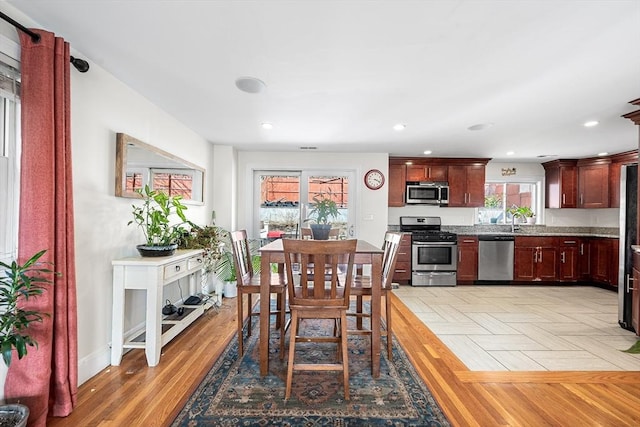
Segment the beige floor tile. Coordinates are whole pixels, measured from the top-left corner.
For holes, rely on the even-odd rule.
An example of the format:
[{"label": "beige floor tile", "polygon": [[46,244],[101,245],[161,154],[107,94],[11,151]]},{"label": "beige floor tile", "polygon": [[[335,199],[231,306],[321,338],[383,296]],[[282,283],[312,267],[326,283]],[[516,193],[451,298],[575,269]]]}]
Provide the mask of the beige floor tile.
[{"label": "beige floor tile", "polygon": [[485,286],[421,287],[401,286],[396,293],[411,310],[472,370],[640,370],[640,355],[632,355],[619,351],[628,348],[638,340],[633,333],[619,327],[617,323],[617,294],[609,290],[586,286]]},{"label": "beige floor tile", "polygon": [[520,351],[489,351],[488,353],[503,366],[510,371],[546,371],[547,369]]}]

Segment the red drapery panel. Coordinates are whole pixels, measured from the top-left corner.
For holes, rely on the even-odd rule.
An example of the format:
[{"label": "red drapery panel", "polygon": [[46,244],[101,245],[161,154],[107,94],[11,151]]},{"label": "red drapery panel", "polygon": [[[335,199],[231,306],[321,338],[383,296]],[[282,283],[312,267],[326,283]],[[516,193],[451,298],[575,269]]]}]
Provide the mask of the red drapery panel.
[{"label": "red drapery panel", "polygon": [[22,262],[41,249],[47,249],[46,260],[54,264],[53,269],[62,274],[55,278],[53,286],[40,297],[27,301],[28,307],[51,314],[43,323],[33,323],[30,332],[39,344],[38,349],[30,348],[27,356],[20,361],[16,356],[9,369],[5,389],[6,400],[19,401],[30,407],[29,426],[46,426],[47,415],[66,416],[72,411],[77,395],[77,323],[71,153],[69,44],[49,32],[33,30],[41,35],[41,40],[35,44],[28,35],[20,33],[21,42],[22,110],[22,143],[19,236],[19,258]]}]

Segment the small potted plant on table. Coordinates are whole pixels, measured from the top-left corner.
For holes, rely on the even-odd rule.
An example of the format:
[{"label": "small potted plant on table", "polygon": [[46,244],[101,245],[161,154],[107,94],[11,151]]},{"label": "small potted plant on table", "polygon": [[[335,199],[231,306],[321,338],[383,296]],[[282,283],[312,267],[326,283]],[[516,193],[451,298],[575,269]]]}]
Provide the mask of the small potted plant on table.
[{"label": "small potted plant on table", "polygon": [[331,193],[326,196],[321,193],[313,196],[313,202],[311,205],[312,208],[309,213],[309,217],[307,221],[313,220],[310,226],[314,240],[327,240],[332,226],[329,222],[329,217],[336,219],[339,215],[337,203],[331,198]]}]

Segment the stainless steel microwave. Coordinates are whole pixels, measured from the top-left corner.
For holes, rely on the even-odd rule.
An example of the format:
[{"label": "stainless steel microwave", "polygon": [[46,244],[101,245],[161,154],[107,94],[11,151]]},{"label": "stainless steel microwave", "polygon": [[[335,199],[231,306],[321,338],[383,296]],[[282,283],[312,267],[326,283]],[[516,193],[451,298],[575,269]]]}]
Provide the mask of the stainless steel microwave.
[{"label": "stainless steel microwave", "polygon": [[443,206],[448,206],[449,200],[449,187],[447,182],[407,182],[406,189],[406,195],[405,200],[406,204],[425,204]]}]

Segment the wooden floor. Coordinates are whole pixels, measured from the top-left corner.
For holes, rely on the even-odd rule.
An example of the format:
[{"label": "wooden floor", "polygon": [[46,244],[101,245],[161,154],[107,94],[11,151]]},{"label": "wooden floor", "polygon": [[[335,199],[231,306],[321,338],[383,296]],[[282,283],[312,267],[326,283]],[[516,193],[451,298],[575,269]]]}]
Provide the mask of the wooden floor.
[{"label": "wooden floor", "polygon": [[[640,426],[640,372],[471,372],[396,298],[392,296],[394,311],[394,332],[453,426]],[[210,368],[235,332],[235,299],[227,300],[219,313],[211,310],[165,347],[159,366],[148,368],[142,350],[134,350],[125,355],[119,367],[108,367],[80,387],[77,407],[68,418],[51,418],[47,426],[165,426],[170,424],[201,379]]]}]

